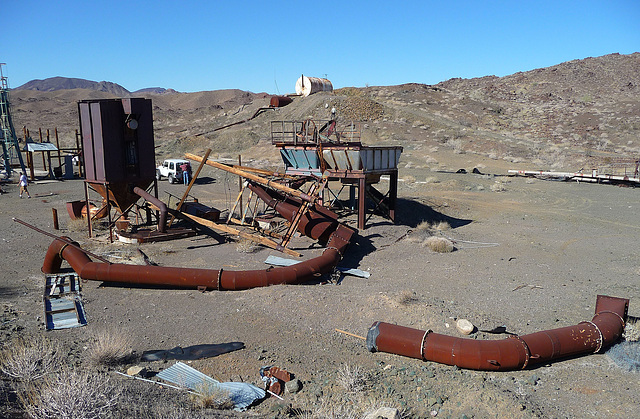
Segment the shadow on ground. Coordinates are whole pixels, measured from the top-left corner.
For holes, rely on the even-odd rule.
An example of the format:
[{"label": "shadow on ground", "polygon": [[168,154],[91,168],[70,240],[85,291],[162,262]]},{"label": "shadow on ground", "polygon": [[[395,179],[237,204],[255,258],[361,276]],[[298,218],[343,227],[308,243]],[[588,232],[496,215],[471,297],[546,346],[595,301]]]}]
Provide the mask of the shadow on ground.
[{"label": "shadow on ground", "polygon": [[432,223],[439,222],[447,222],[453,229],[470,224],[474,220],[463,219],[452,217],[442,213],[423,203],[413,200],[398,198],[396,205],[396,224],[405,225],[414,228],[424,222],[428,222]]}]

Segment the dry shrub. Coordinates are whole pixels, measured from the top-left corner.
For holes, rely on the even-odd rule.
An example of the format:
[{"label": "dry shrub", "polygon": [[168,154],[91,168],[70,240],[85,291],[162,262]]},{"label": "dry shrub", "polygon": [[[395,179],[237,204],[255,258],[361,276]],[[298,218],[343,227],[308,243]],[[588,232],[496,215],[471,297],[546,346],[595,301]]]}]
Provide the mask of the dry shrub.
[{"label": "dry shrub", "polygon": [[203,383],[202,385],[196,386],[195,391],[197,394],[190,393],[190,401],[197,407],[202,408],[210,408],[220,410],[228,410],[234,408],[234,404],[230,397],[229,392],[216,386],[209,385],[208,383]]},{"label": "dry shrub", "polygon": [[417,301],[418,301],[418,299],[415,293],[415,292],[408,290],[403,290],[397,295],[396,300],[398,304],[405,306]]},{"label": "dry shrub", "polygon": [[[87,218],[77,218],[75,219],[70,219],[67,223],[67,229],[72,232],[78,232],[87,231],[88,229]],[[96,219],[92,220],[92,231],[104,231],[108,230],[108,223],[106,223]]]},{"label": "dry shrub", "polygon": [[362,391],[366,388],[368,379],[367,374],[361,370],[359,366],[351,366],[345,363],[338,371],[337,383],[349,393],[358,393]]},{"label": "dry shrub", "polygon": [[640,317],[628,316],[625,328],[623,334],[623,338],[627,341],[634,342],[638,342],[640,339],[640,322],[637,320],[640,320]]},{"label": "dry shrub", "polygon": [[54,371],[58,366],[57,354],[58,350],[57,345],[45,338],[24,338],[20,337],[12,340],[0,354],[0,368],[3,373],[10,377],[15,378],[27,383],[38,379]]},{"label": "dry shrub", "polygon": [[109,417],[112,409],[116,404],[121,391],[107,375],[66,369],[28,387],[19,395],[21,403],[29,416],[36,419],[45,419],[56,418],[65,419],[78,418],[95,419],[105,417]]},{"label": "dry shrub", "polygon": [[79,232],[87,230],[87,220],[84,218],[78,218],[74,219],[70,219],[67,224],[67,229],[70,231],[75,232]]},{"label": "dry shrub", "polygon": [[86,355],[88,361],[94,365],[102,365],[111,366],[126,362],[132,357],[132,340],[130,336],[123,331],[112,329],[102,329],[96,331],[93,336],[94,342],[87,350]]},{"label": "dry shrub", "polygon": [[310,414],[305,415],[305,419],[358,419],[362,417],[362,413],[358,407],[351,404],[345,403],[341,398],[324,398],[321,402],[320,406],[316,407]]},{"label": "dry shrub", "polygon": [[495,183],[491,185],[490,189],[494,192],[502,192],[506,190],[504,183],[505,182],[500,181],[496,181]]},{"label": "dry shrub", "polygon": [[454,245],[449,239],[442,237],[431,236],[424,241],[423,246],[427,247],[431,250],[438,253],[451,253],[454,249]]},{"label": "dry shrub", "polygon": [[421,223],[416,227],[416,231],[421,231],[425,230],[434,231],[443,231],[448,230],[450,229],[450,225],[445,221],[425,221]]},{"label": "dry shrub", "polygon": [[241,238],[241,239],[236,242],[236,251],[242,253],[253,253],[259,250],[259,245],[258,245],[254,242],[248,239]]}]

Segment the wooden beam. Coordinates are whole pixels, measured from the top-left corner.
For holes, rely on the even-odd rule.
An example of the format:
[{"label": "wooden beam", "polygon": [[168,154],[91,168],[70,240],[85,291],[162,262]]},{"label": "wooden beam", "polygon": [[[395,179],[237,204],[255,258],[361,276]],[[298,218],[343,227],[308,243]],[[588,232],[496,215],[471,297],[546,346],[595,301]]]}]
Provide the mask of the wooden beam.
[{"label": "wooden beam", "polygon": [[[299,190],[291,188],[281,184],[241,169],[237,169],[232,166],[213,161],[214,160],[206,160],[206,164],[211,166],[246,178],[273,189],[281,191],[285,193],[296,197],[304,201],[311,202],[316,202],[317,198],[304,193]],[[200,162],[205,160],[200,157],[187,152],[184,156],[188,159],[194,160]]]},{"label": "wooden beam", "polygon": [[[207,159],[212,149],[207,149],[203,158],[196,172],[193,176],[186,190],[177,207],[177,210],[180,211],[182,206],[184,202],[188,196],[191,188],[203,167],[204,163]],[[172,225],[173,221],[175,220],[175,216],[172,214],[170,220],[168,224],[169,229]]]},{"label": "wooden beam", "polygon": [[169,212],[177,217],[186,218],[191,220],[201,225],[220,231],[235,235],[252,241],[273,249],[283,252],[292,256],[301,257],[301,254],[290,249],[282,247],[274,241],[267,238],[246,233],[225,224],[221,224],[199,217],[189,214],[180,212],[172,209],[168,209]]}]

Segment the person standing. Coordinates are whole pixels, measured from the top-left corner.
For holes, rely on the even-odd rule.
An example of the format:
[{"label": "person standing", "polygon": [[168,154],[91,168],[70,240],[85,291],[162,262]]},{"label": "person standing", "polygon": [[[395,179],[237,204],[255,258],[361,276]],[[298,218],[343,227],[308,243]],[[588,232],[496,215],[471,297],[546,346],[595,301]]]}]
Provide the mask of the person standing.
[{"label": "person standing", "polygon": [[190,165],[187,163],[185,163],[179,166],[182,172],[183,176],[183,182],[185,185],[189,183],[190,171]]},{"label": "person standing", "polygon": [[28,184],[28,180],[26,175],[27,174],[23,172],[20,177],[19,181],[20,191],[20,198],[22,198],[24,192],[25,193],[26,193],[28,198],[31,198],[27,188]]}]

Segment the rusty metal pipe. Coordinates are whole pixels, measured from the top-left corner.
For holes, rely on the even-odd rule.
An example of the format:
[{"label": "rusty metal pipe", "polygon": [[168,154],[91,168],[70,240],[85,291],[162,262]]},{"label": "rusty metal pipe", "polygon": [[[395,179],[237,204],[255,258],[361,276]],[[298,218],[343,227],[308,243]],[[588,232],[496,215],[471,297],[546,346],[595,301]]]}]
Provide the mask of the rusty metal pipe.
[{"label": "rusty metal pipe", "polygon": [[436,362],[468,369],[502,371],[523,369],[529,366],[588,353],[595,353],[617,341],[621,336],[625,326],[629,299],[598,295],[596,305],[595,315],[591,321],[586,321],[573,326],[549,330],[521,336],[512,336],[504,340],[481,341],[455,337],[379,322],[374,323],[369,330],[367,337],[367,347],[372,352],[387,352],[423,360]]},{"label": "rusty metal pipe", "polygon": [[[311,210],[308,212],[309,222],[323,227],[319,229],[309,228],[310,232],[321,237],[329,236],[327,247],[320,256],[288,267],[271,268],[264,270],[235,271],[120,264],[110,264],[94,262],[79,248],[67,245],[68,238],[55,239],[50,246],[46,254],[42,269],[44,273],[58,273],[65,259],[82,279],[109,282],[121,282],[125,283],[163,285],[192,288],[201,288],[224,290],[240,290],[278,284],[294,284],[307,282],[322,274],[330,272],[337,264],[355,232],[350,228],[338,223],[326,222],[326,215],[320,215]],[[284,213],[295,214],[294,205],[288,203],[281,208]]]},{"label": "rusty metal pipe", "polygon": [[66,260],[82,279],[106,282],[120,282],[124,283],[162,285],[190,288],[204,287],[208,289],[227,290],[242,290],[257,287],[281,284],[296,284],[306,282],[331,271],[341,259],[339,248],[341,244],[348,241],[352,232],[346,231],[348,237],[342,236],[337,231],[333,238],[336,246],[328,247],[321,256],[287,267],[270,268],[265,270],[233,271],[139,265],[94,263],[83,251],[69,245],[60,239],[54,240],[46,253],[42,271],[47,274],[59,272],[63,260]]},{"label": "rusty metal pipe", "polygon": [[[322,244],[326,244],[330,240],[330,236],[341,224],[337,220],[337,215],[319,204],[312,204],[309,210],[300,220],[297,228],[300,233],[319,241]],[[291,198],[286,198],[277,191],[265,189],[255,183],[249,182],[248,187],[261,199],[269,206],[276,210],[280,215],[289,220],[293,219],[300,208],[301,202]],[[349,228],[344,225],[343,228]]]},{"label": "rusty metal pipe", "polygon": [[159,232],[164,233],[166,232],[166,223],[168,211],[165,203],[160,200],[147,192],[143,189],[139,187],[134,187],[133,190],[134,193],[155,205],[159,209],[160,213],[160,217],[158,222],[158,226],[157,228]]}]

